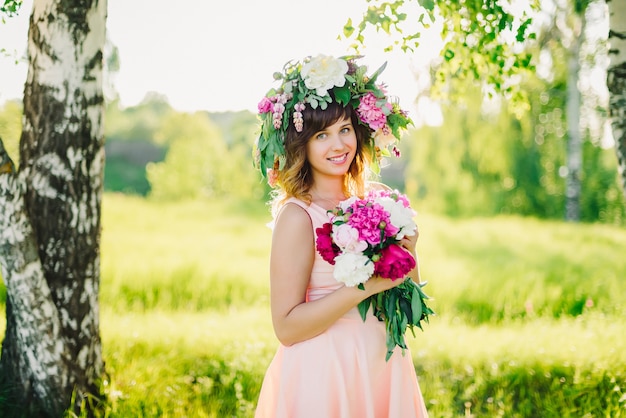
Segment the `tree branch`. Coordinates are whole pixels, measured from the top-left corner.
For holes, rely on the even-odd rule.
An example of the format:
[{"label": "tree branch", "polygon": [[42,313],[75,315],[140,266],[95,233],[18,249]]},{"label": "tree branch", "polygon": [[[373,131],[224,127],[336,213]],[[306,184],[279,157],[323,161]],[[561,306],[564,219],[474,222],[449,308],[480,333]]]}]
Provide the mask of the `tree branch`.
[{"label": "tree branch", "polygon": [[626,33],[624,32],[620,32],[613,30],[609,30],[609,38],[614,37],[620,39],[626,39]]}]

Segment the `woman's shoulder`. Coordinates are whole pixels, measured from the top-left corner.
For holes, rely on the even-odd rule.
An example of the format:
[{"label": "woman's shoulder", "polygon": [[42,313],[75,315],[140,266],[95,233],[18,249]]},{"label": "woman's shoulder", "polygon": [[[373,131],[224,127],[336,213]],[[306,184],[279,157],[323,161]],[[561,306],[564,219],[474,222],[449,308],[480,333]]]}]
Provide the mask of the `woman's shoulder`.
[{"label": "woman's shoulder", "polygon": [[281,208],[283,208],[289,204],[294,204],[306,210],[310,205],[310,204],[298,198],[294,197],[289,197],[282,203]]},{"label": "woman's shoulder", "polygon": [[311,217],[307,210],[308,204],[297,199],[289,199],[282,205],[277,214],[274,223],[274,229],[278,227],[282,229],[288,230],[299,233],[305,230],[311,230],[312,221]]},{"label": "woman's shoulder", "polygon": [[308,220],[310,224],[310,216],[308,213],[309,204],[299,199],[293,197],[287,199],[282,203],[280,208],[276,216],[277,221],[282,217],[287,217],[288,219],[297,221],[300,220]]}]

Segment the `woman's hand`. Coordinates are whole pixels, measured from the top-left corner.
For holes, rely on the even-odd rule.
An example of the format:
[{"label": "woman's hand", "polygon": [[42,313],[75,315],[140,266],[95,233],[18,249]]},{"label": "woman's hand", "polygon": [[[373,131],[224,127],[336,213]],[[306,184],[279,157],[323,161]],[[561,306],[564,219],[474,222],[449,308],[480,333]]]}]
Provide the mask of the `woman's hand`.
[{"label": "woman's hand", "polygon": [[373,276],[364,283],[365,292],[364,299],[375,294],[388,290],[392,288],[400,285],[406,278],[402,278],[394,280],[389,279],[378,276]]},{"label": "woman's hand", "polygon": [[408,251],[415,257],[416,251],[416,246],[419,235],[419,231],[417,227],[414,235],[410,236],[406,236],[401,239],[399,243],[399,245],[406,249]]}]

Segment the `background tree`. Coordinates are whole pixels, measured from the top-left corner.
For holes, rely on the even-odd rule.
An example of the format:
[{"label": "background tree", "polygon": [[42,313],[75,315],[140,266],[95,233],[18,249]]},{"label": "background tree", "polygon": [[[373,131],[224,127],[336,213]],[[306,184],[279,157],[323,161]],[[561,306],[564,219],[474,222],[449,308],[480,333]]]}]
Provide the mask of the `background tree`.
[{"label": "background tree", "polygon": [[20,164],[17,170],[0,141],[0,258],[3,280],[7,289],[6,312],[6,334],[3,342],[0,369],[3,391],[8,398],[2,405],[1,416],[38,416],[60,417],[69,407],[77,412],[81,407],[93,411],[100,395],[100,381],[104,372],[99,331],[100,221],[103,168],[104,163],[103,130],[104,99],[102,89],[103,48],[105,43],[106,1],[86,1],[36,0],[33,5],[28,36],[29,68],[24,92],[23,127],[20,142]]},{"label": "background tree", "polygon": [[[566,162],[567,124],[565,108],[567,75],[565,70],[555,72],[555,79],[548,81],[537,76],[524,80],[522,86],[529,94],[530,111],[520,117],[511,110],[507,101],[484,102],[480,90],[472,85],[465,88],[465,104],[442,104],[445,123],[437,126],[423,126],[409,132],[407,140],[400,143],[406,164],[403,176],[407,193],[416,197],[421,209],[455,217],[511,214],[552,219],[562,218],[566,192],[561,172]],[[584,161],[580,202],[580,219],[587,222],[623,223],[626,214],[616,171],[616,164],[613,150],[595,145],[588,134],[583,137],[581,153]],[[567,67],[567,61],[561,61],[560,66]]]},{"label": "background tree", "polygon": [[[597,121],[604,121],[606,113],[598,109],[604,109],[598,98],[599,92],[591,88],[582,88],[588,84],[589,73],[598,66],[598,61],[602,61],[606,45],[601,35],[593,33],[593,25],[598,28],[599,24],[593,16],[588,24],[588,15],[596,14],[598,1],[586,1],[556,0],[542,3],[541,8],[536,14],[537,26],[537,43],[529,49],[536,58],[538,68],[537,76],[548,81],[542,85],[548,95],[563,94],[560,106],[565,109],[564,119],[566,127],[565,145],[565,161],[559,168],[559,172],[565,179],[565,219],[571,221],[581,220],[581,203],[585,178],[593,174],[583,172],[584,158],[583,148],[587,140],[599,146],[603,132],[597,129],[590,129],[590,125]],[[543,107],[535,100],[535,106]],[[558,85],[564,88],[559,93]]]},{"label": "background tree", "polygon": [[3,3],[0,3],[0,19],[4,22],[6,16],[10,17],[18,13],[21,6],[22,2],[21,0],[4,0]]},{"label": "background tree", "polygon": [[162,121],[160,127],[155,133],[155,140],[167,148],[167,153],[163,161],[149,163],[146,168],[148,180],[151,186],[150,197],[158,199],[175,200],[224,197],[261,197],[265,190],[256,173],[250,166],[250,156],[252,151],[249,138],[254,137],[257,121],[255,116],[246,111],[242,112],[207,113],[203,112],[189,113],[173,113]]},{"label": "background tree", "polygon": [[626,196],[626,2],[618,0],[607,1],[609,12],[610,27],[609,34],[609,54],[610,62],[607,74],[607,84],[610,95],[609,104],[609,115],[611,119],[612,128],[618,161],[618,168],[622,182],[622,187],[625,198]]},{"label": "background tree", "polygon": [[146,167],[148,163],[162,161],[165,155],[166,145],[156,139],[157,133],[164,121],[170,119],[170,115],[175,113],[164,96],[154,93],[148,93],[138,105],[125,108],[121,108],[117,99],[108,103],[105,116],[106,122],[105,133],[106,141],[105,146],[107,158],[105,168],[105,191],[112,191],[142,195],[147,195],[150,190],[150,185],[146,177]]},{"label": "background tree", "polygon": [[222,175],[223,171],[228,169],[229,165],[224,163],[227,157],[226,145],[222,139],[219,130],[209,119],[206,114],[198,112],[193,114],[174,114],[165,120],[157,134],[160,141],[169,147],[164,161],[148,164],[147,169],[147,178],[151,185],[150,196],[159,199],[177,200],[221,196],[226,192],[225,183],[229,175]]},{"label": "background tree", "polygon": [[[344,36],[356,38],[355,49],[364,43],[366,28],[371,27],[399,36],[388,48],[399,47],[408,52],[419,46],[421,32],[433,22],[441,22],[441,33],[445,43],[434,73],[433,94],[435,98],[444,96],[453,99],[458,98],[462,90],[457,87],[467,80],[479,80],[489,95],[493,91],[501,93],[513,103],[518,114],[528,109],[527,93],[520,86],[521,76],[534,69],[532,62],[532,51],[524,47],[525,43],[536,38],[535,32],[539,26],[534,24],[531,17],[540,9],[540,3],[535,1],[524,5],[520,2],[513,4],[497,1],[490,2],[458,0],[454,1],[418,0],[398,0],[387,2],[368,0],[370,6],[357,27],[349,19],[344,28]],[[608,81],[611,98],[610,112],[617,149],[623,192],[626,197],[626,161],[626,131],[624,127],[624,61],[623,44],[625,37],[624,24],[626,12],[623,2],[608,2],[611,12],[611,64]],[[568,130],[571,136],[568,164],[568,217],[576,218],[579,211],[577,207],[580,194],[579,189],[581,166],[580,128],[577,124],[579,94],[575,92],[568,101],[568,114],[572,124]],[[571,77],[568,84],[576,86],[580,40],[584,24],[584,14],[591,2],[587,0],[575,0],[566,2],[568,10],[573,11],[570,53],[567,58],[571,65]],[[419,5],[418,10],[406,11],[410,5]]]}]

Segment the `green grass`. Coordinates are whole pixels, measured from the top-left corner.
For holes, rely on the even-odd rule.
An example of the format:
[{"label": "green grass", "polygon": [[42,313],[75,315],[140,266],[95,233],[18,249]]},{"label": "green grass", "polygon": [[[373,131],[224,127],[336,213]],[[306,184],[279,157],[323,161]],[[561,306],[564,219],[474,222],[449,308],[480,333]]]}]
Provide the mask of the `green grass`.
[{"label": "green grass", "polygon": [[[456,317],[465,322],[477,324],[500,322],[522,318],[578,316],[591,304],[593,310],[609,315],[625,315],[626,309],[620,298],[626,288],[622,280],[626,275],[623,251],[626,246],[626,230],[603,224],[573,224],[524,218],[504,217],[489,219],[455,220],[421,213],[417,218],[420,229],[418,248],[424,278],[430,282],[426,291],[436,298],[435,305],[440,315]],[[265,225],[270,219],[264,204],[235,201],[209,203],[157,204],[141,199],[107,194],[104,202],[102,254],[102,304],[121,310],[164,309],[185,310],[226,309],[233,306],[267,305],[268,261],[271,230]]]},{"label": "green grass", "polygon": [[180,309],[196,311],[208,309],[227,309],[232,306],[267,305],[268,264],[271,230],[265,225],[270,219],[263,203],[249,204],[236,201],[211,203],[191,202],[186,204],[152,203],[140,198],[131,198],[119,195],[107,195],[103,205],[102,276],[101,297],[104,305],[120,310]]},{"label": "green grass", "polygon": [[[471,327],[442,320],[434,322],[415,338],[410,336],[409,341],[424,396],[432,416],[463,416],[467,408],[479,416],[557,417],[598,416],[619,416],[624,405],[625,389],[626,342],[621,332],[625,321],[607,321],[603,317],[591,315],[587,318],[563,319],[556,321],[538,320],[501,327],[490,325]],[[103,333],[104,353],[111,379],[107,389],[111,401],[110,416],[251,416],[264,371],[276,347],[267,310],[255,308],[221,313],[175,313],[119,314],[108,311],[103,314]]]},{"label": "green grass", "polygon": [[[622,255],[626,244],[626,230],[601,224],[573,224],[515,217],[457,220],[419,213],[420,237],[418,245],[423,276],[430,282],[425,289],[434,299],[430,305],[438,312],[424,332],[409,340],[422,389],[431,417],[626,417],[626,324],[624,303],[626,268]],[[110,417],[251,417],[264,372],[276,348],[269,312],[268,261],[271,232],[265,224],[270,220],[265,204],[235,201],[195,202],[176,204],[159,204],[138,198],[106,194],[103,207],[101,310],[103,349],[108,375],[105,388],[109,401],[106,414]],[[4,317],[0,314],[0,334],[4,331]]]}]

